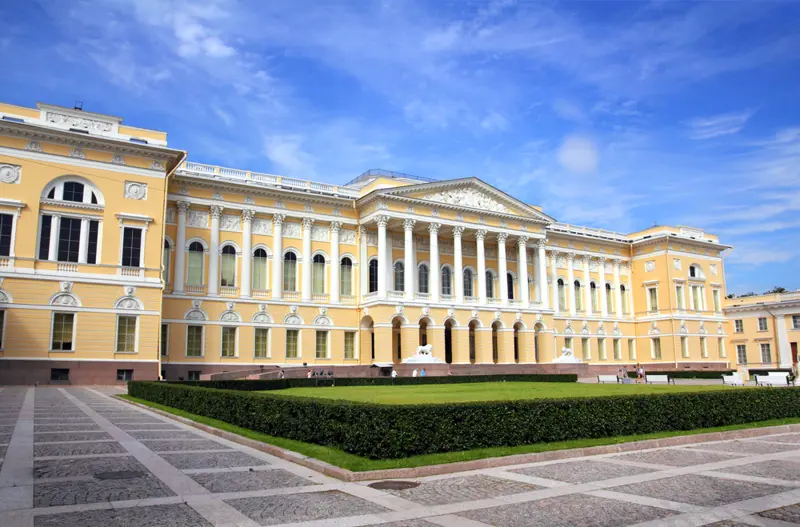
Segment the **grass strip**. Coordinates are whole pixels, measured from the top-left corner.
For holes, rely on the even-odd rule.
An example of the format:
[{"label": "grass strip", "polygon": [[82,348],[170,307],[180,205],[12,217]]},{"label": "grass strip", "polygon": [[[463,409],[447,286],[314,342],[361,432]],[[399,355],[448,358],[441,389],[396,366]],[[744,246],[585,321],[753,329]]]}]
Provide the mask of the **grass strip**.
[{"label": "grass strip", "polygon": [[415,456],[401,459],[374,460],[348,453],[338,449],[269,435],[229,424],[223,421],[194,414],[185,411],[127,395],[116,395],[121,398],[199,423],[305,455],[354,472],[401,468],[408,468],[522,454],[617,444],[636,441],[671,437],[794,424],[800,423],[800,418],[779,419],[743,424],[683,431],[674,431],[604,438],[575,440],[508,447],[499,447]]}]

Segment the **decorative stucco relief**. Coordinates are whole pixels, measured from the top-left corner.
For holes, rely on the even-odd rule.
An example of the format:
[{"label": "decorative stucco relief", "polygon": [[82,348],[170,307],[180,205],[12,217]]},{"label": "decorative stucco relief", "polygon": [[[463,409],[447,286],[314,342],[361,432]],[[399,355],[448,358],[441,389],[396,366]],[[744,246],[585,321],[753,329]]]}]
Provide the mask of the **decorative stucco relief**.
[{"label": "decorative stucco relief", "polygon": [[252,231],[254,234],[267,235],[271,235],[273,231],[273,223],[270,219],[257,218],[253,220],[252,227]]},{"label": "decorative stucco relief", "polygon": [[421,199],[454,205],[497,212],[506,212],[509,210],[505,206],[481,191],[473,188],[462,188],[427,194]]},{"label": "decorative stucco relief", "polygon": [[21,175],[22,167],[19,165],[10,164],[6,163],[0,163],[0,182],[10,184],[15,184],[19,183],[21,179]]},{"label": "decorative stucco relief", "polygon": [[126,181],[124,187],[124,196],[126,199],[143,200],[147,200],[147,184],[138,182]]},{"label": "decorative stucco relief", "polygon": [[241,215],[223,214],[220,221],[220,229],[227,231],[235,231],[237,232],[241,230]]},{"label": "decorative stucco relief", "polygon": [[202,228],[207,228],[208,224],[208,217],[209,215],[207,211],[200,211],[190,210],[187,215],[187,225],[191,227]]}]

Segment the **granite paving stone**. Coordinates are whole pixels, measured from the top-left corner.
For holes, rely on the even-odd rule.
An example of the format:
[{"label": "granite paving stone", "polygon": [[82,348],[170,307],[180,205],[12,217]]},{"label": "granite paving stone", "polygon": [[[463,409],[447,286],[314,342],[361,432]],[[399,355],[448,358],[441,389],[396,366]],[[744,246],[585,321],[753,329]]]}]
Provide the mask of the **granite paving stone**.
[{"label": "granite paving stone", "polygon": [[800,460],[796,459],[774,460],[766,461],[745,465],[736,466],[716,470],[719,472],[738,474],[768,478],[781,479],[791,481],[796,481],[800,480]]},{"label": "granite paving stone", "polygon": [[285,470],[276,469],[242,472],[226,472],[194,474],[190,477],[210,491],[216,493],[235,492],[286,487],[297,487],[317,484],[308,479],[293,474]]},{"label": "granite paving stone", "polygon": [[423,505],[434,505],[470,501],[531,491],[539,488],[533,485],[480,474],[468,476],[462,476],[438,479],[425,480],[417,487],[401,490],[386,490],[386,492]]},{"label": "granite paving stone", "polygon": [[758,440],[763,441],[769,441],[787,443],[800,443],[800,433],[791,433],[789,434],[778,435],[770,436],[763,436],[758,438]]},{"label": "granite paving stone", "polygon": [[127,451],[118,443],[111,440],[106,442],[77,443],[41,444],[34,445],[34,457],[59,456],[67,456],[97,454],[120,453],[124,453]]},{"label": "granite paving stone", "polygon": [[424,520],[407,520],[405,521],[391,522],[389,523],[373,524],[367,527],[432,527],[438,524],[431,523]]},{"label": "granite paving stone", "polygon": [[710,524],[707,523],[705,527],[752,527],[751,524],[741,522],[734,520],[726,520],[724,521],[717,522]]},{"label": "granite paving stone", "polygon": [[122,456],[118,457],[104,457],[92,459],[91,458],[34,460],[34,477],[38,479],[84,476],[88,476],[100,473],[131,471],[148,472],[144,466],[131,456]]},{"label": "granite paving stone", "polygon": [[757,498],[790,490],[794,488],[767,484],[710,477],[693,474],[687,474],[679,476],[615,487],[608,489],[613,491],[704,506],[718,506],[738,501]]},{"label": "granite paving stone", "polygon": [[387,509],[363,499],[338,491],[327,491],[301,494],[245,498],[226,500],[227,503],[261,525],[271,525],[376,513],[386,512]]},{"label": "granite paving stone", "polygon": [[611,457],[616,459],[644,463],[657,464],[678,467],[684,467],[716,462],[739,458],[741,456],[702,452],[686,449],[666,449],[662,450],[639,452],[634,452]]},{"label": "granite paving stone", "polygon": [[576,484],[598,481],[620,477],[636,475],[651,472],[657,470],[633,466],[629,466],[590,460],[583,460],[578,462],[569,462],[535,466],[512,470],[511,472],[548,479]]},{"label": "granite paving stone", "polygon": [[107,433],[101,430],[101,431],[74,432],[54,433],[35,433],[34,438],[34,443],[64,442],[77,441],[108,440],[113,438]]},{"label": "granite paving stone", "polygon": [[167,429],[181,430],[181,428],[177,426],[167,423],[161,422],[159,423],[139,423],[121,424],[117,425],[120,429],[128,431],[137,430],[169,430]]},{"label": "granite paving stone", "polygon": [[130,431],[129,434],[133,437],[140,440],[157,439],[190,439],[203,438],[197,434],[190,431],[178,430],[167,430],[165,431]]},{"label": "granite paving stone", "polygon": [[738,441],[733,441],[717,443],[699,445],[687,448],[691,449],[698,448],[723,452],[743,453],[752,454],[765,454],[776,453],[795,450],[800,450],[800,445],[785,445],[778,443],[736,440]]},{"label": "granite paving stone", "polygon": [[10,433],[8,434],[0,434],[0,444],[7,444],[10,442],[12,433],[11,435]]},{"label": "granite paving stone", "polygon": [[174,505],[161,505],[105,510],[95,510],[36,516],[34,520],[34,527],[69,527],[73,526],[90,527],[195,527],[212,526],[203,517],[186,504],[178,504]]},{"label": "granite paving stone", "polygon": [[270,463],[242,452],[232,450],[228,452],[198,453],[171,453],[159,454],[163,459],[174,467],[181,470],[255,466],[267,465]]},{"label": "granite paving stone", "polygon": [[85,480],[52,483],[38,482],[34,484],[34,507],[44,507],[70,505],[111,501],[116,501],[173,496],[174,494],[167,485],[151,475],[141,477],[126,479]]},{"label": "granite paving stone", "polygon": [[161,440],[141,441],[146,447],[155,452],[179,451],[184,450],[208,450],[226,448],[226,446],[211,440],[201,439],[196,440],[177,440],[173,441],[167,440]]},{"label": "granite paving stone", "polygon": [[93,423],[75,423],[73,424],[49,424],[45,425],[41,424],[36,424],[34,428],[35,433],[53,432],[94,431],[102,431],[102,429],[97,425]]},{"label": "granite paving stone", "polygon": [[800,524],[800,503],[760,512],[757,515],[765,518],[782,521],[790,523]]},{"label": "granite paving stone", "polygon": [[606,499],[580,494],[574,494],[535,501],[482,509],[459,513],[458,516],[496,526],[509,527],[535,526],[540,527],[571,527],[581,525],[589,525],[599,527],[619,526],[660,519],[677,514],[673,511],[621,501]]}]

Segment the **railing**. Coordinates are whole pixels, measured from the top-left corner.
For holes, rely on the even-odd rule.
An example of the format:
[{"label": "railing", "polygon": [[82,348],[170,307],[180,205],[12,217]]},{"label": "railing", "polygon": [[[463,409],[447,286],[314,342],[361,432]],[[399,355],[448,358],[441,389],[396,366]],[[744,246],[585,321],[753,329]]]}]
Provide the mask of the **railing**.
[{"label": "railing", "polygon": [[239,292],[239,287],[235,286],[220,286],[220,294],[226,296],[238,296]]},{"label": "railing", "polygon": [[252,289],[251,292],[251,296],[255,298],[267,298],[271,295],[271,290],[269,289]]},{"label": "railing", "polygon": [[418,300],[430,300],[432,294],[428,293],[416,292],[414,297]]},{"label": "railing", "polygon": [[312,296],[312,301],[315,302],[328,302],[329,300],[329,294],[327,293],[313,293]]},{"label": "railing", "polygon": [[[78,265],[74,263],[58,263],[55,269],[59,272],[78,272]],[[136,276],[138,276],[138,267],[137,272]],[[123,272],[125,269],[123,267]]]},{"label": "railing", "polygon": [[442,300],[454,300],[456,296],[452,295],[448,295],[442,294],[441,297]]},{"label": "railing", "polygon": [[340,295],[340,302],[343,304],[354,304],[355,302],[355,296],[353,295]]},{"label": "railing", "polygon": [[298,291],[290,291],[284,290],[282,294],[282,298],[288,300],[299,300],[300,298],[300,292]]},{"label": "railing", "polygon": [[508,302],[508,304],[513,306],[520,305],[521,305],[521,301],[516,299],[509,299]]},{"label": "railing", "polygon": [[139,276],[140,274],[141,268],[137,267],[122,267],[120,270],[120,274],[123,276]]},{"label": "railing", "polygon": [[405,291],[395,291],[391,290],[393,291],[388,291],[388,296],[389,298],[400,299],[404,298],[405,293],[403,292]]},{"label": "railing", "polygon": [[6,268],[13,267],[13,257],[5,256],[0,256],[0,268]]},{"label": "railing", "polygon": [[204,285],[196,285],[186,284],[184,289],[185,293],[190,294],[204,294],[206,289]]},{"label": "railing", "polygon": [[500,304],[502,299],[494,297],[490,297],[488,298],[487,299],[487,303],[490,304]]},{"label": "railing", "polygon": [[478,302],[478,297],[470,296],[465,296],[464,299],[464,303],[469,304],[477,304]]}]

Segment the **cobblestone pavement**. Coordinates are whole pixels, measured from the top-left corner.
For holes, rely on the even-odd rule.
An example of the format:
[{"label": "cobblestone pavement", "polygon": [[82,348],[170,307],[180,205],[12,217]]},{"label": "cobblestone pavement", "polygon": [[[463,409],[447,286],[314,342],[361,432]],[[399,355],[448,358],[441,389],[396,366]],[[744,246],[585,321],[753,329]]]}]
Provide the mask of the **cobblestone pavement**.
[{"label": "cobblestone pavement", "polygon": [[10,388],[0,388],[0,527],[66,527],[235,526],[252,527],[260,525],[425,527],[430,526],[540,526],[707,525],[725,527],[752,525],[772,527],[800,524],[800,433],[785,433],[746,439],[534,463],[411,479],[415,486],[402,490],[377,490],[367,482],[345,483],[292,463],[209,434],[111,397],[120,389],[64,387]]}]

